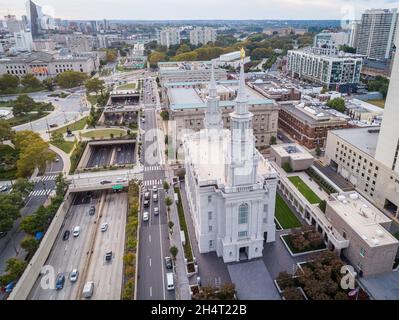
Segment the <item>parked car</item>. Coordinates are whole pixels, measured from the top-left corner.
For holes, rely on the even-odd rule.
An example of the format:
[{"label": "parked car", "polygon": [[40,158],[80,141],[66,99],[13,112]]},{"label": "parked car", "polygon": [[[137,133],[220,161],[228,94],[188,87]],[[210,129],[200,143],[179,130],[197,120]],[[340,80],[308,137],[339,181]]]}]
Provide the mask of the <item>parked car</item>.
[{"label": "parked car", "polygon": [[165,260],[165,265],[167,269],[172,269],[173,266],[171,257],[167,256],[163,259]]},{"label": "parked car", "polygon": [[73,231],[73,235],[74,237],[78,237],[80,233],[80,226],[75,226],[75,227]]},{"label": "parked car", "polygon": [[149,220],[149,216],[148,212],[144,212],[143,215],[143,221],[148,221]]},{"label": "parked car", "polygon": [[108,223],[102,223],[101,226],[101,232],[105,232],[108,228]]},{"label": "parked car", "polygon": [[89,210],[89,215],[94,215],[95,213],[95,206],[91,206]]},{"label": "parked car", "polygon": [[65,276],[63,274],[59,274],[56,279],[56,290],[61,290],[63,288],[65,281]]},{"label": "parked car", "polygon": [[67,229],[64,233],[63,238],[64,241],[68,240],[70,235],[70,231],[68,230]]},{"label": "parked car", "polygon": [[110,261],[112,260],[112,251],[108,251],[107,253],[106,251],[105,257],[105,261],[109,262]]},{"label": "parked car", "polygon": [[76,282],[78,277],[79,273],[77,269],[73,269],[70,274],[70,281],[72,282]]},{"label": "parked car", "polygon": [[154,207],[154,215],[159,215],[159,207]]}]

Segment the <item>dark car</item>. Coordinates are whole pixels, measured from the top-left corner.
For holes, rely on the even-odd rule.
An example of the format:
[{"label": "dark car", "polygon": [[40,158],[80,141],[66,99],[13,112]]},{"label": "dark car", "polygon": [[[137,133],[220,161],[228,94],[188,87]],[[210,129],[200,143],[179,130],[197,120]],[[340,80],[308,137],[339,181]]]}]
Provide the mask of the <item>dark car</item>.
[{"label": "dark car", "polygon": [[65,276],[61,274],[60,273],[57,277],[56,282],[56,290],[61,290],[63,288],[65,281]]},{"label": "dark car", "polygon": [[51,127],[49,128],[53,128],[58,127],[58,124],[54,124],[56,123],[48,125]]},{"label": "dark car", "polygon": [[167,269],[172,269],[173,265],[172,264],[172,259],[168,256],[164,258],[165,260],[165,265]]},{"label": "dark car", "polygon": [[112,251],[108,251],[107,253],[106,251],[105,257],[105,261],[109,262],[110,261],[112,260]]},{"label": "dark car", "polygon": [[67,229],[64,233],[63,238],[64,241],[68,240],[70,235],[70,231],[68,230]]},{"label": "dark car", "polygon": [[95,207],[93,206],[91,206],[89,210],[89,215],[94,215],[95,213]]},{"label": "dark car", "polygon": [[144,203],[144,207],[149,207],[149,200],[145,200]]},{"label": "dark car", "polygon": [[104,180],[100,182],[102,185],[107,184],[113,183],[111,182],[113,181]]}]

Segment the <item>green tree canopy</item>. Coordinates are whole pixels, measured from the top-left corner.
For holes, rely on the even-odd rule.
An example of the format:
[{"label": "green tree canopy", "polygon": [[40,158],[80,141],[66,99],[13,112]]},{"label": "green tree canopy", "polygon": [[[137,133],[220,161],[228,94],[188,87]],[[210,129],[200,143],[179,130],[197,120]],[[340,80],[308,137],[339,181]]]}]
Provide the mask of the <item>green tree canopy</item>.
[{"label": "green tree canopy", "polygon": [[153,68],[157,67],[158,62],[163,61],[167,61],[166,54],[162,52],[155,51],[151,53],[149,57],[149,62],[152,68],[153,66]]},{"label": "green tree canopy", "polygon": [[327,106],[340,112],[345,112],[346,109],[345,104],[345,100],[342,98],[339,97],[337,98],[332,99],[327,102]]},{"label": "green tree canopy", "polygon": [[26,88],[32,88],[37,89],[35,88],[40,88],[42,84],[41,83],[33,74],[25,74],[21,79],[21,84]]},{"label": "green tree canopy", "polygon": [[14,135],[14,132],[11,127],[9,123],[5,120],[0,120],[0,141],[12,139]]},{"label": "green tree canopy", "polygon": [[73,71],[66,71],[64,72],[59,74],[56,79],[58,85],[62,88],[70,88],[77,87],[83,84],[84,82],[88,77],[85,73],[81,72]]},{"label": "green tree canopy", "polygon": [[20,82],[20,79],[16,76],[7,74],[3,74],[5,75],[0,76],[0,91],[5,91],[9,89],[16,89],[18,86]]},{"label": "green tree canopy", "polygon": [[85,85],[86,90],[88,93],[95,92],[95,93],[102,92],[105,88],[105,84],[104,80],[97,78],[93,78],[86,80]]},{"label": "green tree canopy", "polygon": [[14,116],[20,116],[32,111],[35,109],[35,101],[27,95],[26,94],[22,94],[18,96],[18,98],[14,101],[13,108],[13,112]]}]

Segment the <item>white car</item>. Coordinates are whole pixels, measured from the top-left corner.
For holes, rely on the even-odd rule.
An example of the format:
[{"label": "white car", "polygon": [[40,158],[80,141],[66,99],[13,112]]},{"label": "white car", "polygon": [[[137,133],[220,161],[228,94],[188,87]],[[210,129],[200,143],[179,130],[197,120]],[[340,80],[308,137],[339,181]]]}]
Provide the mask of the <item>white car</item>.
[{"label": "white car", "polygon": [[154,215],[159,215],[159,208],[158,207],[154,207]]},{"label": "white car", "polygon": [[149,219],[149,213],[148,212],[144,212],[143,215],[143,221],[148,221]]},{"label": "white car", "polygon": [[124,178],[122,178],[120,177],[116,179],[116,182],[124,182],[128,181]]},{"label": "white car", "polygon": [[70,281],[72,282],[76,282],[78,278],[79,273],[77,269],[73,269],[70,274]]},{"label": "white car", "polygon": [[153,201],[156,202],[158,201],[158,196],[159,195],[155,194],[153,196]]},{"label": "white car", "polygon": [[73,230],[73,235],[74,237],[78,237],[80,233],[80,226],[75,226],[75,228]]},{"label": "white car", "polygon": [[108,223],[102,223],[101,226],[101,232],[105,232],[108,228]]},{"label": "white car", "polygon": [[155,184],[152,189],[153,192],[156,193],[158,192],[158,188]]}]

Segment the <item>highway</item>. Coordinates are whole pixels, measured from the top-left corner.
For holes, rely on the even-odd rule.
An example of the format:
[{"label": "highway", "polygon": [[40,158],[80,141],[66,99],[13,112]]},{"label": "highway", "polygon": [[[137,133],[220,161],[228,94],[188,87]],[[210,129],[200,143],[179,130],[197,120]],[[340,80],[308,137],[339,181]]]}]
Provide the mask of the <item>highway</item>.
[{"label": "highway", "polygon": [[89,159],[86,167],[90,168],[91,167],[102,166],[106,166],[110,164],[111,157],[114,146],[93,146],[92,148],[92,152]]},{"label": "highway", "polygon": [[[145,123],[140,124],[146,133],[143,137],[143,151],[141,155],[141,161],[144,165],[143,182],[145,188],[152,189],[152,185],[158,185],[159,191],[159,199],[157,203],[150,201],[150,208],[141,208],[141,223],[139,247],[138,268],[138,290],[137,299],[142,300],[171,300],[175,299],[174,291],[168,291],[166,288],[166,273],[172,271],[165,269],[164,257],[170,255],[169,250],[169,245],[166,207],[164,203],[165,193],[162,187],[163,182],[165,179],[165,173],[160,163],[157,136],[154,136],[150,129],[156,129],[156,118],[155,109],[151,106],[145,107]],[[143,211],[148,211],[150,219],[146,222],[142,221],[142,215]],[[154,207],[158,206],[160,212],[158,216],[154,215]],[[150,101],[145,96],[143,101]],[[146,153],[150,156],[145,157]],[[153,195],[151,191],[151,199]],[[151,156],[155,154],[155,157]]]},{"label": "highway", "polygon": [[[78,193],[65,219],[64,224],[58,235],[46,264],[53,267],[55,271],[55,277],[59,274],[65,275],[64,289],[58,290],[51,288],[42,288],[42,277],[39,277],[29,295],[28,299],[37,300],[72,300],[79,299],[84,285],[87,281],[95,281],[93,299],[99,299],[116,300],[120,299],[122,282],[123,264],[124,239],[127,209],[127,193],[118,193],[93,191],[91,198],[84,193]],[[79,272],[78,282],[72,283],[69,279],[70,272],[76,268]],[[113,250],[113,258],[111,262],[105,264],[104,257],[107,250]],[[73,237],[72,232],[75,226],[80,226],[81,230],[78,237]],[[108,222],[108,231],[101,232],[100,227],[103,222]],[[71,233],[68,240],[63,240],[64,231],[68,229]],[[93,204],[96,209],[95,215],[89,215],[89,209]]]}]

